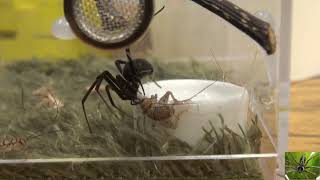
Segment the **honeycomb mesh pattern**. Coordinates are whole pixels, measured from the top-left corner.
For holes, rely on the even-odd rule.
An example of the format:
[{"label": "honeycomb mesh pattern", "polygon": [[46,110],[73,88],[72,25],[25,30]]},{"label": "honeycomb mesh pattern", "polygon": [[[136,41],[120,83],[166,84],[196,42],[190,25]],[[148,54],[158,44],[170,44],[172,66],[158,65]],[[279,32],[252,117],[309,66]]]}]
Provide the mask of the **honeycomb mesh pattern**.
[{"label": "honeycomb mesh pattern", "polygon": [[144,17],[145,9],[144,5],[146,0],[77,0],[74,5],[73,10],[76,22],[81,31],[87,35],[91,39],[98,42],[107,44],[121,42],[131,37],[140,26]]}]

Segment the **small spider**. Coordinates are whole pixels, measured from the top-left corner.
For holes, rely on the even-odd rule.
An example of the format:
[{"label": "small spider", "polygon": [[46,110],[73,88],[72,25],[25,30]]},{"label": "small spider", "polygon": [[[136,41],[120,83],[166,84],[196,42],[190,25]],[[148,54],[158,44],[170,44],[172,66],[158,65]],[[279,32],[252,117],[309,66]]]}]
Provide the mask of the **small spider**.
[{"label": "small spider", "polygon": [[319,156],[320,154],[320,153],[314,154],[316,155],[311,154],[309,159],[308,160],[305,154],[304,154],[301,156],[299,162],[297,162],[295,158],[292,155],[292,153],[288,153],[293,161],[293,165],[291,165],[292,161],[288,161],[290,160],[286,159],[286,167],[289,168],[286,172],[287,175],[296,173],[301,174],[306,178],[309,179],[308,175],[306,174],[310,174],[314,177],[316,177],[318,175],[311,171],[309,170],[311,169],[320,169],[320,166],[311,166],[307,164],[310,162],[311,158],[312,159]]}]

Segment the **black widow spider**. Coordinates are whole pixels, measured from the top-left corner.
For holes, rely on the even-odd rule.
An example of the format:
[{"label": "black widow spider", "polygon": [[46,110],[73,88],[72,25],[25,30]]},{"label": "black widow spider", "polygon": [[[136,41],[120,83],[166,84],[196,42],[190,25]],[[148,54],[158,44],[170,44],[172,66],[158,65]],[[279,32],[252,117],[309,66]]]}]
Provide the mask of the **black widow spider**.
[{"label": "black widow spider", "polygon": [[142,94],[139,91],[139,86],[141,85],[143,92],[143,96],[145,93],[142,84],[141,79],[148,75],[152,75],[153,71],[153,67],[147,60],[139,58],[135,59],[131,59],[130,49],[126,49],[126,55],[129,61],[120,60],[116,60],[115,64],[120,74],[118,74],[114,77],[109,71],[105,71],[96,77],[96,79],[90,87],[84,96],[82,100],[82,104],[83,110],[85,117],[90,133],[92,133],[92,130],[88,120],[85,108],[85,102],[94,88],[107,107],[109,107],[105,99],[100,92],[100,87],[103,80],[104,80],[108,83],[105,87],[108,97],[112,106],[119,110],[120,112],[124,112],[120,108],[116,106],[111,96],[110,89],[114,91],[122,100],[130,100],[131,105],[136,105],[141,103],[141,98],[138,97],[138,94]]}]

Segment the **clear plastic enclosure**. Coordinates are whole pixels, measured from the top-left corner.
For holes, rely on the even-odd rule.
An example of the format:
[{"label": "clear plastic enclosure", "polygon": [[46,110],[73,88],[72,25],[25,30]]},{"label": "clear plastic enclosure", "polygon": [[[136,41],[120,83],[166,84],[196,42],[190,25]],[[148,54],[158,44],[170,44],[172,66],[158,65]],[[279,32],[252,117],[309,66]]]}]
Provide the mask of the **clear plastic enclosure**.
[{"label": "clear plastic enclosure", "polygon": [[[63,4],[61,0],[44,3],[43,1],[10,3],[0,0],[7,7],[5,12],[7,19],[14,18],[15,26],[2,27],[0,39],[1,60],[0,81],[0,177],[33,177],[108,178],[195,178],[199,177],[216,178],[275,179],[277,166],[278,125],[279,107],[278,107],[280,48],[273,55],[269,55],[254,41],[242,32],[219,17],[191,1],[156,1],[156,9],[160,9],[164,4],[166,8],[153,19],[149,29],[141,39],[130,47],[132,59],[143,58],[152,64],[154,71],[152,76],[142,79],[143,87],[140,92],[145,91],[146,100],[133,105],[123,100],[111,89],[111,95],[114,102],[121,110],[114,108],[109,100],[105,87],[108,83],[103,81],[100,91],[107,104],[103,102],[95,90],[91,93],[85,103],[86,113],[92,130],[90,134],[83,111],[81,101],[90,86],[101,72],[108,71],[115,76],[120,73],[114,63],[118,58],[127,61],[124,49],[113,51],[98,50],[77,40],[68,41],[53,39],[51,32],[51,24],[62,15]],[[280,34],[281,1],[274,0],[251,1],[247,0],[232,0],[232,2],[272,25],[279,43]],[[43,11],[55,11],[47,18],[39,16]],[[34,29],[35,24],[44,28],[40,33]],[[1,24],[10,24],[9,20]]]}]

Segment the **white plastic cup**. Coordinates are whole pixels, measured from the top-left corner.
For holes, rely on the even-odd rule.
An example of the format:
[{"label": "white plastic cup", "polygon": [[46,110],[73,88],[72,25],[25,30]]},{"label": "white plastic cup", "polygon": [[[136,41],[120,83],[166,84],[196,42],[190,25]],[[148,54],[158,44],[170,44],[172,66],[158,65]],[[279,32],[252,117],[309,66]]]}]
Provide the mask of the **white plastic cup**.
[{"label": "white plastic cup", "polygon": [[[182,112],[175,129],[168,127],[168,131],[177,138],[187,143],[191,146],[195,146],[200,141],[204,135],[203,127],[210,131],[210,120],[216,129],[222,128],[221,120],[218,115],[221,114],[224,119],[224,125],[240,135],[242,134],[239,125],[245,129],[247,122],[249,99],[248,93],[245,88],[229,83],[217,81],[201,80],[170,80],[160,81],[156,82],[162,87],[161,90],[158,86],[151,82],[143,85],[147,97],[151,97],[151,95],[157,94],[159,100],[167,91],[171,91],[178,100],[184,100],[191,97],[209,85],[212,84],[211,86],[192,99],[190,103],[183,105],[178,105],[174,106],[176,114]],[[172,117],[171,121],[176,120],[176,117]]]}]

